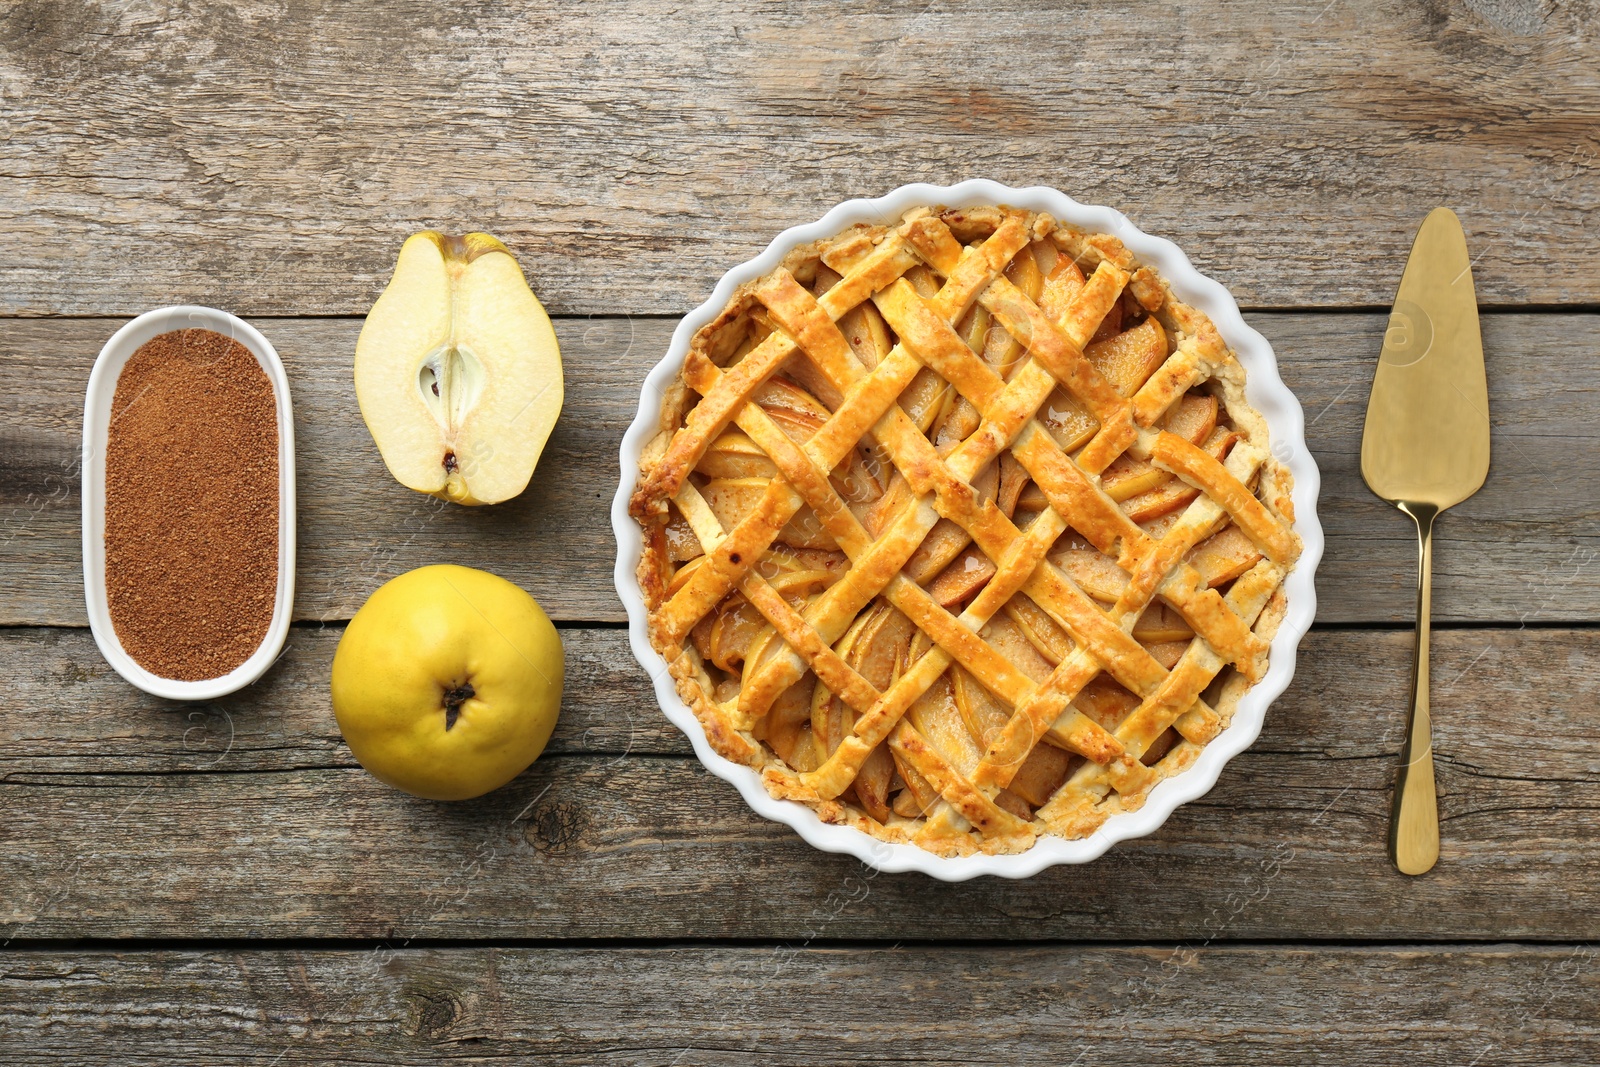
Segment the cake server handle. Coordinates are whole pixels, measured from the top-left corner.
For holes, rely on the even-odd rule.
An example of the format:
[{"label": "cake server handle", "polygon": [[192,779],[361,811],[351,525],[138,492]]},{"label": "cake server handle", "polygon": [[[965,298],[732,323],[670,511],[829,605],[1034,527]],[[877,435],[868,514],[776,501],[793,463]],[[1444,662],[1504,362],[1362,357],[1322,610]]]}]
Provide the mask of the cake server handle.
[{"label": "cake server handle", "polygon": [[1434,504],[1399,502],[1398,507],[1413,518],[1417,526],[1419,549],[1419,572],[1411,703],[1394,796],[1389,852],[1399,871],[1409,875],[1423,874],[1435,865],[1439,852],[1439,830],[1432,748],[1429,695],[1429,659],[1431,598],[1432,525],[1440,509]]}]

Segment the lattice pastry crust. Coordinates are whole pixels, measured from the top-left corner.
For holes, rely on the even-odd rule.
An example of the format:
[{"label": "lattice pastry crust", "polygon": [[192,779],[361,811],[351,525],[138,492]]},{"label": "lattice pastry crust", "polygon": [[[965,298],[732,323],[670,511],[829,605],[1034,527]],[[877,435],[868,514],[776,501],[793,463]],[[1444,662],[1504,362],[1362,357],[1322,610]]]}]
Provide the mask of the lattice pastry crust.
[{"label": "lattice pastry crust", "polygon": [[1025,851],[1040,835],[1087,836],[1113,813],[1140,808],[1153,784],[1184,769],[1228,723],[1240,696],[1261,677],[1284,605],[1281,583],[1297,557],[1288,472],[1271,455],[1265,420],[1244,401],[1244,372],[1207,316],[1175,299],[1166,283],[1112,237],[1068,228],[1043,213],[986,208],[913,210],[892,226],[859,226],[791,253],[780,268],[740,288],[722,313],[694,336],[680,380],[663,402],[661,434],[646,448],[631,511],[645,532],[640,575],[653,640],[717,752],[759,770],[771,794],[810,805],[824,820],[945,855]]}]

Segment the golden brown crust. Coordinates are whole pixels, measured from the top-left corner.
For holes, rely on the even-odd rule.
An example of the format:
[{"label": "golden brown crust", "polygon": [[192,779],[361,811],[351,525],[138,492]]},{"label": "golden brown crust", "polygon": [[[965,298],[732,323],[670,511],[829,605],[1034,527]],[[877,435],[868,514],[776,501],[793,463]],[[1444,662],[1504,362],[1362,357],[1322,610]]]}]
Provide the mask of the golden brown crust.
[{"label": "golden brown crust", "polygon": [[790,252],[776,271],[740,287],[723,311],[693,337],[681,377],[663,403],[662,433],[645,448],[630,510],[645,532],[639,580],[651,617],[651,638],[717,753],[758,770],[771,795],[809,805],[825,821],[944,855],[1022,852],[1043,835],[1086,836],[1112,814],[1141,807],[1154,784],[1183,771],[1230,721],[1242,694],[1265,673],[1267,648],[1284,611],[1281,582],[1298,554],[1287,469],[1272,455],[1265,422],[1244,400],[1244,372],[1207,316],[1175,299],[1166,281],[1109,235],[1081,232],[1044,214],[997,207],[911,210],[894,226],[861,226]]}]

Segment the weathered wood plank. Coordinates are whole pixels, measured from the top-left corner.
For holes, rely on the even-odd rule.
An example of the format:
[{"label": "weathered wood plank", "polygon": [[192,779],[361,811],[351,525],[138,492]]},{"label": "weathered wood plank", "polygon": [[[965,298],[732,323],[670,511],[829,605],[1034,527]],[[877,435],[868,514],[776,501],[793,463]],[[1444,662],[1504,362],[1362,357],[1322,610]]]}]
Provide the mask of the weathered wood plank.
[{"label": "weathered wood plank", "polygon": [[[13,687],[0,718],[0,774],[67,773],[159,774],[210,771],[241,773],[358,766],[342,740],[330,707],[329,682],[333,653],[344,630],[343,623],[292,627],[282,656],[260,682],[222,700],[193,705],[160,700],[129,685],[102,659],[88,630],[57,628],[0,628],[0,661],[6,663]],[[562,629],[566,657],[565,699],[559,723],[546,752],[598,756],[693,755],[687,740],[659,711],[647,677],[630,652],[626,632],[619,629]]]},{"label": "weathered wood plank", "polygon": [[1387,305],[1420,218],[1441,202],[1461,211],[1476,255],[1480,295],[1489,303],[1600,302],[1600,275],[1592,270],[1600,91],[1590,51],[1596,25],[1589,5],[1222,4],[1219,0],[1138,11],[1068,10],[1027,0],[991,4],[982,34],[960,6],[852,2],[820,19],[749,2],[654,4],[621,18],[610,6],[403,3],[323,7],[303,17],[266,17],[238,2],[158,10],[77,0],[29,0],[0,15],[0,222],[14,252],[0,266],[0,313],[130,314],[161,303],[201,302],[257,314],[362,313],[379,291],[403,236],[424,227],[493,229],[518,250],[549,306],[563,312],[679,312],[699,301],[717,276],[788,226],[813,219],[835,203],[906,183],[988,176],[1019,185],[1051,183],[1084,202],[1114,204],[1151,232],[1171,237],[1250,306]]},{"label": "weathered wood plank", "polygon": [[[623,614],[611,582],[614,554],[608,512],[617,477],[616,447],[636,407],[645,372],[664,353],[674,322],[659,318],[558,319],[567,372],[567,406],[528,492],[493,508],[461,508],[410,492],[389,477],[359,416],[348,369],[358,320],[280,320],[261,323],[284,357],[292,379],[297,423],[300,552],[296,612],[301,619],[346,619],[382,581],[415,566],[447,560],[497,571],[527,587],[558,620],[619,621]],[[1600,315],[1489,315],[1484,321],[1494,425],[1494,460],[1487,485],[1439,523],[1435,565],[1435,620],[1522,622],[1600,620],[1600,444],[1593,421],[1600,370]],[[79,507],[76,472],[83,390],[94,354],[118,323],[98,320],[0,320],[0,354],[16,386],[0,399],[0,623],[86,625],[79,559]],[[1359,439],[1370,377],[1386,319],[1380,314],[1255,314],[1250,321],[1276,345],[1285,379],[1305,407],[1309,442],[1325,476],[1320,510],[1330,546],[1319,573],[1319,619],[1346,623],[1408,621],[1414,612],[1415,548],[1410,520],[1370,495],[1359,477]]]},{"label": "weathered wood plank", "polygon": [[0,1028],[12,1037],[0,1050],[0,1064],[270,1064],[285,1056],[294,1062],[533,1062],[552,1064],[695,1064],[911,1062],[928,1065],[1035,1062],[1355,1065],[1402,1061],[1412,1064],[1592,1065],[1600,1054],[1600,974],[1591,949],[1560,946],[1485,949],[1244,947],[1158,948],[1017,947],[1004,949],[744,947],[689,947],[673,949],[524,948],[307,951],[0,953]]},{"label": "weathered wood plank", "polygon": [[1148,838],[1120,845],[1092,865],[1053,869],[1025,882],[985,880],[947,887],[920,876],[874,875],[853,860],[814,851],[785,827],[755,817],[730,786],[707,775],[664,720],[619,631],[566,631],[572,680],[551,754],[510,786],[479,801],[454,805],[414,801],[357,770],[338,738],[325,700],[326,672],[338,631],[297,630],[289,658],[253,691],[198,711],[147,701],[111,677],[82,631],[0,631],[0,653],[17,685],[0,712],[0,798],[6,862],[0,866],[0,938],[155,937],[612,937],[1205,939],[1339,937],[1385,939],[1600,939],[1600,747],[1592,723],[1600,682],[1594,631],[1449,631],[1435,634],[1435,727],[1445,857],[1427,877],[1402,877],[1384,855],[1389,798],[1409,670],[1408,634],[1317,631],[1304,644],[1296,683],[1274,707],[1258,744],[1231,764],[1214,790]]}]

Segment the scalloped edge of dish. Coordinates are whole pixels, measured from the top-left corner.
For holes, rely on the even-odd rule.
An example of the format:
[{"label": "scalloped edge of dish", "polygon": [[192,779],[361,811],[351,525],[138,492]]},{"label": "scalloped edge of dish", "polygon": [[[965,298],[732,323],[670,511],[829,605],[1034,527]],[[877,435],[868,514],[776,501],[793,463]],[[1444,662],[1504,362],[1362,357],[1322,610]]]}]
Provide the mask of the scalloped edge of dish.
[{"label": "scalloped edge of dish", "polygon": [[[664,714],[688,737],[705,768],[734,786],[755,813],[789,826],[819,850],[850,855],[889,874],[916,870],[942,881],[962,881],[982,875],[1023,879],[1053,865],[1091,862],[1116,843],[1151,834],[1180,806],[1208,793],[1229,761],[1256,741],[1271,703],[1285,691],[1294,673],[1298,645],[1316,615],[1315,573],[1325,545],[1316,510],[1321,474],[1304,440],[1304,416],[1299,402],[1281,380],[1271,344],[1244,321],[1235,300],[1223,286],[1200,273],[1173,242],[1144,233],[1113,208],[1082,204],[1050,187],[1011,188],[982,178],[944,187],[920,183],[903,186],[882,197],[841,202],[817,221],[784,230],[759,255],[724,273],[707,300],[680,320],[665,357],[647,374],[637,412],[620,445],[621,482],[610,512],[619,550],[614,582],[628,615],[630,644],[636,658],[649,674]],[[1303,541],[1302,553],[1285,582],[1287,610],[1271,645],[1268,674],[1242,696],[1229,726],[1203,750],[1190,768],[1155,785],[1140,810],[1113,815],[1091,836],[1074,840],[1043,836],[1026,853],[945,858],[908,844],[889,844],[851,827],[826,824],[810,807],[768,795],[757,770],[731,761],[712,750],[697,718],[676,691],[665,661],[649,643],[646,606],[635,574],[643,548],[641,531],[628,512],[628,502],[639,477],[639,453],[659,428],[661,398],[682,369],[692,335],[721,312],[737,286],[773,270],[793,248],[831,236],[856,223],[892,224],[907,210],[920,206],[970,207],[996,203],[1046,213],[1073,226],[1116,236],[1139,261],[1156,268],[1179,298],[1207,314],[1246,370],[1246,398],[1268,422],[1274,455],[1293,475],[1294,530]]]}]

